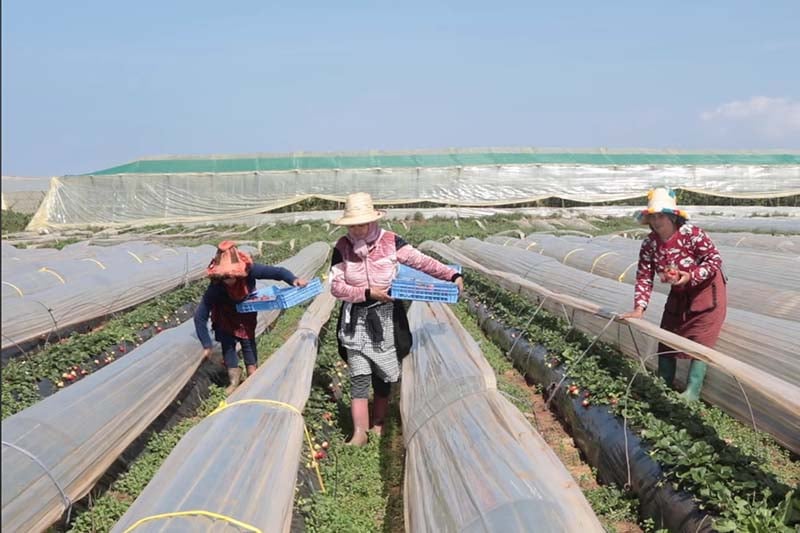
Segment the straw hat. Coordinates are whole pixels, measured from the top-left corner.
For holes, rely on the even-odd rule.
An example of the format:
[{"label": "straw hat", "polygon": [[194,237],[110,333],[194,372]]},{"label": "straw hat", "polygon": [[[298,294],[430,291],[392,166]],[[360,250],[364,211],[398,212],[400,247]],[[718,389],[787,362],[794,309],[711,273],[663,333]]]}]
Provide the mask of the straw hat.
[{"label": "straw hat", "polygon": [[343,216],[333,222],[334,225],[347,226],[357,225],[375,221],[383,217],[385,213],[374,208],[371,196],[367,193],[360,192],[351,194],[346,197],[345,208]]},{"label": "straw hat", "polygon": [[221,242],[218,246],[216,255],[207,268],[207,275],[211,277],[224,278],[229,277],[238,278],[247,277],[249,268],[253,263],[252,259],[249,254],[238,250],[235,241],[226,240]]},{"label": "straw hat", "polygon": [[684,219],[684,221],[689,219],[688,213],[684,210],[678,209],[676,202],[676,195],[674,190],[666,187],[660,187],[648,191],[648,206],[635,214],[636,219],[642,224],[648,224],[648,215],[656,213],[663,213],[675,215]]}]

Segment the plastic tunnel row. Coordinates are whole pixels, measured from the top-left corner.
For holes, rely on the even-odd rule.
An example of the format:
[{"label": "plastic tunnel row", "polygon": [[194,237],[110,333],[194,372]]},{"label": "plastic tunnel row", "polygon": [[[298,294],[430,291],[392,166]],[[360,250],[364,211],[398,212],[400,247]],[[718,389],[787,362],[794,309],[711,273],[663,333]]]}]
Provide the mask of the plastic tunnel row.
[{"label": "plastic tunnel row", "polygon": [[[659,317],[651,313],[634,328],[620,322],[608,323],[611,315],[629,310],[632,298],[630,286],[564,266],[555,260],[529,251],[469,239],[465,241],[454,241],[451,248],[440,243],[427,242],[424,246],[448,260],[509,273],[521,281],[529,280],[544,291],[528,291],[529,296],[544,300],[544,306],[558,315],[565,315],[578,329],[593,335],[603,333],[601,339],[618,347],[624,354],[641,359],[651,368],[655,366],[658,340],[711,362],[703,392],[704,398],[748,424],[755,423],[758,429],[768,432],[791,451],[800,452],[800,363],[796,356],[800,341],[800,332],[793,321],[769,317],[737,309],[730,309],[716,350],[710,350],[678,336],[665,333],[657,327]],[[564,304],[572,298],[593,302],[595,312],[578,312],[579,306]],[[650,307],[657,309],[664,306],[665,296],[654,292]],[[686,361],[679,361],[678,380],[684,382],[687,371]],[[541,295],[552,290],[553,295]]]},{"label": "plastic tunnel row", "polygon": [[[295,333],[272,355],[264,366],[229,397],[226,404],[197,425],[184,436],[148,485],[112,530],[116,532],[219,531],[226,531],[234,521],[250,526],[249,531],[288,531],[292,515],[297,468],[305,442],[302,412],[308,399],[316,359],[319,330],[328,321],[335,301],[327,289],[316,298],[302,318]],[[219,518],[214,519],[208,514],[190,512],[198,510],[207,511]]]},{"label": "plastic tunnel row", "polygon": [[[193,322],[189,321],[148,340],[131,353],[35,405],[2,421],[2,524],[11,531],[41,531],[57,520],[69,505],[83,496],[133,440],[168,406],[194,373],[202,361],[202,348],[194,332]],[[301,276],[310,277],[322,266],[329,253],[328,244],[316,243],[301,250],[297,255],[281,264]],[[278,312],[260,313],[258,327],[261,331],[278,316]],[[240,438],[235,431],[230,436]]]},{"label": "plastic tunnel row", "polygon": [[36,249],[18,249],[11,247],[12,253],[6,254],[4,249],[2,271],[3,275],[2,298],[21,298],[49,288],[68,283],[92,271],[124,269],[128,265],[150,263],[178,255],[178,250],[140,242],[129,242],[112,247],[105,247],[78,245],[72,245],[60,251],[55,250],[42,254],[34,253],[45,251]]},{"label": "plastic tunnel row", "polygon": [[732,232],[730,233],[716,233],[711,235],[712,240],[717,244],[739,248],[751,248],[751,249],[790,254],[796,256],[800,256],[800,236],[780,236],[756,234],[739,232]]},{"label": "plastic tunnel row", "polygon": [[[728,276],[735,278],[740,278],[771,285],[781,289],[796,289],[800,284],[800,276],[797,272],[798,258],[781,254],[773,254],[722,246],[717,246],[723,258],[723,268]],[[638,252],[642,241],[611,236],[601,236],[592,239],[591,243],[617,250],[632,252],[638,257]]]},{"label": "plastic tunnel row", "polygon": [[404,492],[406,530],[415,532],[554,531],[587,532],[604,530],[575,481],[555,454],[519,411],[496,390],[496,377],[477,344],[445,305],[418,303],[411,305],[409,320],[414,337],[413,354],[404,360],[401,409],[406,447],[405,487]]},{"label": "plastic tunnel row", "polygon": [[[526,239],[511,239],[503,237],[491,237],[486,240],[490,243],[521,248],[553,258],[570,267],[631,285],[635,284],[639,249],[633,246],[615,247],[603,246],[604,241],[590,240],[579,241],[580,237],[557,237],[545,234],[532,234]],[[800,291],[778,287],[740,276],[749,272],[745,267],[745,260],[752,260],[754,271],[759,263],[763,265],[769,258],[749,257],[741,253],[737,266],[728,267],[728,259],[738,251],[721,250],[729,287],[728,302],[733,307],[783,319],[792,319],[800,315]],[[773,271],[782,272],[777,269],[792,260],[786,259],[773,269],[764,265],[762,279],[770,279]],[[669,293],[669,285],[655,282],[654,290],[664,294]],[[641,242],[628,239],[618,239],[612,242],[629,241],[634,244]],[[784,277],[797,276],[788,272]],[[800,278],[794,287],[800,287]]]},{"label": "plastic tunnel row", "polygon": [[2,322],[2,352],[4,357],[22,354],[28,346],[41,340],[54,339],[56,334],[64,333],[77,326],[133,306],[178,286],[201,277],[216,249],[208,245],[191,248],[166,249],[149,245],[137,246],[122,245],[104,249],[82,247],[68,251],[63,258],[58,254],[27,260],[24,253],[19,253],[20,260],[8,274],[3,273]]},{"label": "plastic tunnel row", "polygon": [[[408,531],[522,531],[534,524],[553,531],[603,531],[601,526],[579,488],[553,452],[516,409],[497,392],[494,374],[474,341],[445,306],[418,303],[411,306],[410,321],[415,341],[411,356],[405,359],[402,392],[402,412],[407,444],[405,501]],[[329,317],[334,301],[327,291],[310,306],[294,335],[271,356],[267,364],[230,397],[227,403],[190,431],[178,444],[150,483],[114,528],[114,532],[148,532],[184,530],[224,531],[232,524],[250,531],[289,531],[297,467],[304,446],[302,412],[308,396],[315,359],[318,330]]]}]

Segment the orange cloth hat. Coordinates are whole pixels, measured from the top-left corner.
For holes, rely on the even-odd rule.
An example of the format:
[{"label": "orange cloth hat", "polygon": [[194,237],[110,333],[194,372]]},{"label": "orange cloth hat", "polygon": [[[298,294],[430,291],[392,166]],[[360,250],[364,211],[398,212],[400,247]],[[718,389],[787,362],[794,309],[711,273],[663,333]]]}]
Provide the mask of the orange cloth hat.
[{"label": "orange cloth hat", "polygon": [[253,261],[249,254],[238,250],[235,242],[227,240],[222,242],[218,245],[216,255],[207,268],[207,276],[212,277],[225,278],[229,277],[236,278],[242,278],[247,276]]}]

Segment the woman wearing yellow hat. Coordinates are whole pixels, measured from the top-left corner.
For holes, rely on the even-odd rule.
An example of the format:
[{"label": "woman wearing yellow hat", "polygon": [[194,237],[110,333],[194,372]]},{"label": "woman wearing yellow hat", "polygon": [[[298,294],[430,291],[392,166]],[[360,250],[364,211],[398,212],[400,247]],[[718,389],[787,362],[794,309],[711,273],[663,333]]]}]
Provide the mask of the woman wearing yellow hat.
[{"label": "woman wearing yellow hat", "polygon": [[417,250],[398,235],[380,228],[377,221],[384,216],[383,212],[375,209],[370,195],[364,192],[347,195],[344,215],[333,223],[347,227],[348,233],[335,244],[331,266],[331,293],[343,302],[337,326],[339,353],[348,363],[351,382],[351,408],[354,430],[350,445],[361,446],[367,443],[367,432],[370,427],[368,400],[370,382],[374,391],[372,432],[380,435],[388,408],[391,384],[398,382],[400,375],[400,359],[409,353],[412,339],[405,308],[402,303],[395,303],[388,292],[399,262],[442,280],[454,282],[463,291],[463,282],[460,273]]},{"label": "woman wearing yellow hat", "polygon": [[[709,347],[714,347],[727,313],[726,282],[721,269],[722,259],[714,244],[705,232],[688,222],[688,214],[676,206],[675,191],[668,188],[655,188],[648,193],[648,207],[635,214],[640,223],[649,225],[652,231],[644,240],[640,250],[634,299],[634,311],[623,315],[624,318],[641,318],[648,306],[656,273],[661,282],[671,285],[661,322],[662,328]],[[677,352],[659,343],[658,373],[672,388],[676,370],[676,358],[692,358],[683,352]],[[686,389],[682,396],[691,401],[698,401],[708,365],[700,360],[692,360]]]}]

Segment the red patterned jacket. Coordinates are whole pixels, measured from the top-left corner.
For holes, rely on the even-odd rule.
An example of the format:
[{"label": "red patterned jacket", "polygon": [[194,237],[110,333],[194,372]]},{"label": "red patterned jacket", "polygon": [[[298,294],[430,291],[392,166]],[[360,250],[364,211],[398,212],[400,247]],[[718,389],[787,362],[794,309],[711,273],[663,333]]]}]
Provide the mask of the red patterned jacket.
[{"label": "red patterned jacket", "polygon": [[666,242],[662,242],[655,232],[651,232],[643,241],[640,250],[635,289],[634,306],[646,309],[649,303],[655,274],[665,272],[668,266],[675,265],[679,270],[690,273],[690,281],[684,286],[671,288],[675,291],[689,290],[699,286],[712,279],[721,268],[722,259],[714,244],[705,232],[691,224],[685,223]]}]

